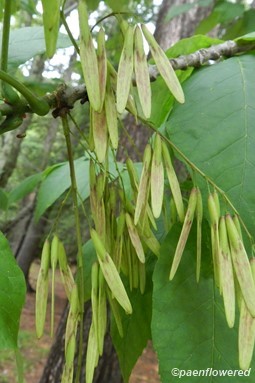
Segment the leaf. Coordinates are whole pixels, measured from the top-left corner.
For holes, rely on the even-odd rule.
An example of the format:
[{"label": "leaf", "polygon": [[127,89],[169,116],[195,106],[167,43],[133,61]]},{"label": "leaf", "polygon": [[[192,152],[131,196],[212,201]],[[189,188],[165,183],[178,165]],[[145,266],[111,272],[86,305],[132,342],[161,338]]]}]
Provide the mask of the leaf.
[{"label": "leaf", "polygon": [[194,7],[198,5],[194,2],[195,3],[186,3],[179,5],[175,5],[171,6],[165,17],[164,22],[168,22],[174,18],[175,17],[187,12]]},{"label": "leaf", "polygon": [[238,45],[241,45],[250,44],[250,43],[255,41],[255,32],[250,32],[252,33],[249,33],[243,36],[241,36],[235,39],[234,41],[237,42]]},{"label": "leaf", "polygon": [[[8,61],[8,66],[15,69],[20,65],[26,62],[36,55],[45,53],[46,49],[45,44],[43,27],[39,27],[29,27],[19,28],[11,31],[10,36],[9,52]],[[68,36],[61,33],[60,32],[57,44],[57,48],[65,48],[70,46],[71,42]],[[0,42],[2,38],[2,34],[0,32]],[[1,48],[1,42],[0,45]]]},{"label": "leaf", "polygon": [[24,277],[22,272],[17,265],[14,257],[12,253],[7,240],[0,231],[0,349],[15,349],[17,346],[17,340],[19,325],[21,311],[25,301],[26,285]]},{"label": "leaf", "polygon": [[210,5],[212,2],[212,0],[199,0],[192,3],[186,3],[179,5],[173,5],[169,10],[165,17],[164,22],[168,22],[174,18],[175,17],[187,12],[191,9],[198,6],[202,7],[206,7]]},{"label": "leaf", "polygon": [[32,0],[21,0],[20,8],[23,10],[25,10],[29,15],[33,15],[34,16],[39,14],[39,13],[36,8],[37,3]]},{"label": "leaf", "polygon": [[[169,114],[174,104],[175,100],[173,96],[168,91],[168,89],[163,79],[159,76],[156,81],[151,83],[152,95],[152,107],[151,116],[149,120],[154,126],[158,127],[165,121]],[[222,41],[218,39],[213,39],[206,36],[199,35],[189,38],[183,39],[178,42],[172,47],[166,51],[167,57],[172,58],[178,57],[180,55],[184,55],[192,53],[199,49],[209,47],[212,45],[221,43]],[[175,71],[178,77],[181,84],[189,78],[195,68],[190,68],[184,71]]]},{"label": "leaf", "polygon": [[130,11],[129,8],[128,4],[126,0],[120,0],[116,2],[116,0],[106,0],[105,3],[114,11],[112,12],[128,11],[126,12]]},{"label": "leaf", "polygon": [[232,39],[232,40],[236,38],[237,37],[242,36],[246,34],[254,32],[255,14],[255,9],[251,9],[245,12],[244,11],[243,17],[237,19],[235,22],[231,23],[230,27],[227,28],[226,32],[223,36],[225,40]]},{"label": "leaf", "polygon": [[[67,162],[63,164],[54,168],[45,178],[42,182],[40,186],[37,199],[37,203],[35,213],[35,219],[38,220],[45,211],[71,186],[71,181],[69,167],[69,163]],[[74,161],[75,165],[75,169],[77,182],[78,193],[82,200],[85,200],[89,195],[89,163],[85,158],[80,158]]]},{"label": "leaf", "polygon": [[[249,230],[254,233],[255,227],[255,200],[254,195],[255,173],[254,148],[254,127],[255,111],[254,107],[255,91],[253,84],[255,79],[253,68],[255,64],[255,58],[252,54],[231,58],[215,65],[197,71],[183,86],[187,101],[181,108],[177,104],[166,124],[166,130],[174,144],[200,169],[209,177],[225,192],[241,215]],[[205,190],[205,183],[200,180],[201,187]]]},{"label": "leaf", "polygon": [[87,6],[89,10],[94,11],[98,8],[100,1],[101,0],[86,0]]},{"label": "leaf", "polygon": [[[161,254],[155,268],[153,279],[154,290],[153,295],[152,333],[153,343],[159,359],[159,371],[161,378],[161,383],[171,383],[180,380],[184,383],[208,381],[212,383],[221,382],[220,376],[212,376],[205,378],[191,378],[192,375],[175,378],[170,371],[175,368],[182,370],[206,370],[210,367],[214,370],[233,370],[238,369],[238,353],[237,328],[229,329],[225,317],[222,299],[214,285],[212,277],[212,264],[207,246],[203,241],[201,276],[199,284],[197,284],[195,272],[196,242],[196,231],[191,232],[188,245],[185,249],[180,267],[173,281],[169,282],[168,277],[173,255],[181,228],[179,225],[173,228],[163,243],[161,249]],[[231,382],[240,383],[240,376],[231,376]],[[203,236],[208,242],[209,230],[204,228]],[[244,380],[249,383],[254,381],[254,374]],[[255,366],[253,361],[252,370]]]},{"label": "leaf", "polygon": [[48,58],[51,58],[54,54],[56,50],[57,41],[59,29],[60,25],[59,26],[60,18],[60,5],[61,1],[59,0],[51,1],[53,0],[42,0],[43,12],[43,16],[44,32],[46,47],[46,51]]},{"label": "leaf", "polygon": [[233,20],[243,15],[245,10],[244,5],[236,3],[231,3],[227,1],[225,2],[220,2],[215,6],[213,10],[209,15],[208,17],[202,20],[196,29],[196,33],[199,34],[205,34],[207,33],[214,28],[217,24],[221,24],[232,21]]},{"label": "leaf", "polygon": [[38,173],[28,177],[20,183],[17,187],[10,191],[9,196],[9,204],[14,203],[23,198],[28,194],[32,192],[41,180],[42,178],[43,173]]},{"label": "leaf", "polygon": [[117,353],[120,366],[125,383],[127,383],[132,370],[138,358],[141,354],[151,336],[150,330],[151,316],[151,306],[152,292],[151,275],[147,276],[147,282],[145,293],[141,295],[140,291],[136,289],[129,293],[129,297],[133,310],[133,315],[126,315],[123,309],[120,310],[123,328],[123,337],[120,337],[119,332],[114,319],[112,317],[111,326],[111,334],[113,343]]},{"label": "leaf", "polygon": [[0,210],[6,210],[8,209],[9,201],[9,197],[7,193],[6,193],[4,189],[0,188]]}]

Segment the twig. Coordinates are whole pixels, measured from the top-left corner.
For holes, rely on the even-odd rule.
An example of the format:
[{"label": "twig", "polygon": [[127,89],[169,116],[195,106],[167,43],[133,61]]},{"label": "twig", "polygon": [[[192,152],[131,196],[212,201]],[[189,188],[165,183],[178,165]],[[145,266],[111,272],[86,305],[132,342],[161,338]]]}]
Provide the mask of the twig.
[{"label": "twig", "polygon": [[[177,57],[179,58],[170,59],[171,64],[175,70],[184,70],[190,67],[195,67],[197,68],[207,63],[211,60],[218,60],[223,57],[232,57],[255,49],[255,44],[254,42],[243,44],[239,44],[236,42],[230,40],[220,44],[209,47],[210,48],[201,49],[191,54]],[[85,85],[80,85],[75,87],[71,86],[62,85],[55,91],[43,97],[43,101],[46,101],[51,109],[53,109],[53,116],[58,117],[61,113],[61,109],[72,109],[76,101],[80,100],[82,104],[88,100],[88,97]],[[14,79],[9,79],[10,76],[0,73],[3,75],[1,79],[7,82],[19,91],[22,91],[25,87]],[[7,104],[0,104],[0,110],[1,114],[6,116],[15,114],[15,108]],[[149,68],[151,81],[155,80],[159,74],[155,65],[150,65]],[[29,105],[24,105],[23,112],[33,113]],[[26,89],[30,96],[31,92]],[[19,108],[19,113],[21,112]]]}]

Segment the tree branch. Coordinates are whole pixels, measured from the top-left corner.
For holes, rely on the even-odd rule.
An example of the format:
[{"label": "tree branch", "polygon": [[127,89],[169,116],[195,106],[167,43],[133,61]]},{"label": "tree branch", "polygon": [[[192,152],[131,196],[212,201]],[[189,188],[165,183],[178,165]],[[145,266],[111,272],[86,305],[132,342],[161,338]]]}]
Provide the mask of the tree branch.
[{"label": "tree branch", "polygon": [[[189,67],[193,67],[197,68],[207,63],[211,60],[218,60],[223,57],[232,57],[255,49],[255,42],[243,44],[239,44],[233,41],[226,41],[226,42],[203,49],[201,49],[191,54],[177,57],[179,58],[170,59],[171,64],[175,70],[184,70]],[[81,85],[74,87],[65,85],[61,85],[56,91],[43,97],[44,101],[48,103],[49,107],[54,111],[52,113],[55,118],[61,115],[61,109],[72,109],[76,101],[80,100],[82,104],[88,100],[88,97],[85,85]],[[0,105],[0,113],[6,116],[15,115],[15,107],[4,103]],[[150,65],[149,69],[151,81],[155,80],[159,74],[155,65]],[[32,113],[30,106],[25,104],[23,112]],[[20,108],[18,113],[21,114]],[[0,135],[1,133],[1,125],[0,127]]]},{"label": "tree branch", "polygon": [[218,60],[223,57],[232,57],[236,55],[244,53],[255,49],[255,42],[250,43],[241,45],[233,41],[229,40],[221,44],[215,45],[205,49],[201,49],[191,54],[185,56],[181,56],[175,59],[171,59],[170,61],[172,65],[175,70],[180,69],[186,69],[189,67],[199,67],[206,63],[210,60]]},{"label": "tree branch", "polygon": [[[184,70],[189,67],[193,67],[198,68],[207,63],[211,60],[218,60],[224,57],[230,57],[251,51],[255,49],[255,42],[240,45],[236,42],[230,40],[223,43],[206,48],[198,50],[193,53],[186,55],[179,56],[178,58],[170,59],[170,62],[174,70]],[[155,79],[158,75],[157,69],[155,65],[150,65],[150,75],[151,79]]]}]

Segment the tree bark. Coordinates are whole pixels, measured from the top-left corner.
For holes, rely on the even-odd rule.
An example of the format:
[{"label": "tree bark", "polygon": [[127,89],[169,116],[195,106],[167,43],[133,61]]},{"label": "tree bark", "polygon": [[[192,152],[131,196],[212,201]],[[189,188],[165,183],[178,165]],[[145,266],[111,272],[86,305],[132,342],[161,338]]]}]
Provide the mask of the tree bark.
[{"label": "tree bark", "polygon": [[172,6],[177,6],[189,3],[194,3],[194,0],[163,0],[162,4],[160,8],[157,20],[155,32],[155,37],[158,42],[163,50],[167,50],[171,46],[181,39],[188,37],[193,35],[197,26],[201,20],[208,16],[212,8],[212,5],[205,7],[194,6],[188,11],[180,15],[175,17],[169,21],[167,21],[167,16],[169,11]]},{"label": "tree bark", "polygon": [[30,124],[32,119],[32,115],[29,115],[18,129],[18,130],[8,132],[1,136],[0,137],[1,140],[0,145],[1,149],[0,154],[0,187],[3,188],[6,186],[11,175],[16,166],[17,161],[23,139],[17,138],[17,134],[23,135]]}]

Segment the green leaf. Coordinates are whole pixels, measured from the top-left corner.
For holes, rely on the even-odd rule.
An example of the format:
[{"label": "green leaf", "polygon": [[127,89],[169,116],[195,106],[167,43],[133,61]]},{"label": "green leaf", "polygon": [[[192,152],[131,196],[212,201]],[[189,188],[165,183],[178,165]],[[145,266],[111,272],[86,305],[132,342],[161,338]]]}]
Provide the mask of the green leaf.
[{"label": "green leaf", "polygon": [[86,2],[87,6],[90,11],[94,11],[98,8],[100,1],[101,0],[86,0]]},{"label": "green leaf", "polygon": [[[35,219],[38,220],[45,211],[71,186],[71,181],[69,167],[69,163],[67,162],[61,165],[56,167],[51,171],[48,174],[42,182],[39,189],[37,200],[37,204],[35,214]],[[89,195],[89,162],[84,158],[80,158],[74,161],[78,192],[82,200],[85,200]]]},{"label": "green leaf", "polygon": [[251,32],[251,33],[246,34],[243,36],[241,36],[235,39],[234,41],[238,43],[238,45],[243,45],[248,44],[255,41],[255,32]]},{"label": "green leaf", "polygon": [[4,0],[0,0],[0,21],[2,21],[3,17],[3,12]]},{"label": "green leaf", "polygon": [[214,11],[210,13],[208,17],[205,18],[200,22],[195,30],[195,33],[198,34],[205,34],[212,30],[219,22],[220,18],[220,16],[218,12],[214,10]]},{"label": "green leaf", "polygon": [[151,319],[152,291],[151,275],[147,277],[147,282],[145,293],[142,295],[139,290],[135,289],[131,292],[128,293],[133,310],[133,315],[128,315],[120,308],[121,319],[123,328],[123,337],[120,337],[115,320],[112,317],[111,328],[111,334],[114,346],[116,350],[122,373],[125,382],[127,383],[132,370],[138,358],[146,346],[148,341],[151,337],[151,333],[150,329]]},{"label": "green leaf", "polygon": [[[149,122],[156,127],[161,126],[168,116],[175,102],[174,98],[169,91],[163,79],[159,76],[156,81],[151,83],[152,95],[152,107],[151,116]],[[221,43],[222,41],[218,39],[213,39],[206,36],[198,35],[190,38],[186,38],[179,41],[172,47],[166,51],[166,55],[170,58],[174,58],[182,55],[186,55],[194,52],[199,49],[209,47],[213,45]],[[194,68],[190,68],[184,71],[176,71],[179,80],[182,84],[193,73]]]},{"label": "green leaf", "polygon": [[[43,27],[39,27],[26,27],[13,30],[10,34],[9,54],[8,61],[8,66],[15,69],[20,65],[26,62],[36,55],[45,53],[46,49],[45,44]],[[65,48],[71,45],[71,42],[68,36],[60,33],[59,36],[57,46],[59,48]],[[2,34],[0,32],[0,42],[2,38]]]},{"label": "green leaf", "polygon": [[164,22],[168,22],[174,18],[175,17],[187,12],[194,7],[197,6],[196,2],[192,3],[186,3],[179,5],[174,5],[171,7],[170,8],[165,17]]},{"label": "green leaf", "polygon": [[234,3],[227,1],[223,1],[223,2],[216,5],[214,9],[219,13],[219,22],[222,23],[229,21],[231,21],[236,18],[242,16],[245,10],[245,6],[242,4],[238,3]]},{"label": "green leaf", "polygon": [[125,11],[129,12],[129,6],[127,1],[125,0],[117,0],[119,1],[113,0],[106,0],[105,3],[114,11],[112,12]]},{"label": "green leaf", "polygon": [[22,272],[16,263],[7,240],[0,231],[0,349],[15,349],[17,346],[17,340],[19,325],[21,311],[25,301],[26,285],[24,277]]},{"label": "green leaf", "polygon": [[[254,145],[254,129],[255,111],[254,107],[255,93],[254,83],[255,79],[254,69],[255,61],[254,55],[243,55],[243,56],[231,58],[222,62],[197,71],[184,85],[184,90],[186,102],[183,106],[176,105],[166,125],[166,131],[175,145],[200,169],[209,177],[225,192],[241,215],[251,233],[255,232],[255,196],[254,192],[255,176]],[[205,188],[204,184],[200,185]]]},{"label": "green leaf", "polygon": [[39,13],[36,9],[36,5],[37,5],[35,1],[33,0],[20,0],[20,5],[21,9],[26,11],[29,14],[34,16],[38,14]]},{"label": "green leaf", "polygon": [[254,32],[255,16],[255,9],[251,9],[245,12],[244,11],[243,17],[239,18],[228,27],[225,34],[223,36],[225,40],[232,39],[232,40],[239,36],[242,36],[246,34]]},{"label": "green leaf", "polygon": [[28,177],[20,183],[17,187],[10,191],[9,196],[9,204],[14,203],[23,198],[28,194],[32,192],[41,180],[42,178],[43,173],[38,173]]},{"label": "green leaf", "polygon": [[228,22],[229,22],[237,18],[242,16],[244,13],[245,9],[244,5],[237,3],[233,3],[226,1],[217,4],[207,18],[203,19],[196,29],[196,33],[206,34],[218,24],[222,24]]},{"label": "green leaf", "polygon": [[9,202],[9,197],[7,193],[1,188],[0,189],[0,210],[7,210]]},{"label": "green leaf", "polygon": [[[180,381],[184,383],[197,382],[204,382],[219,383],[224,380],[220,376],[200,377],[184,376],[174,377],[171,372],[173,368],[188,371],[213,369],[214,370],[232,370],[239,369],[238,360],[237,322],[234,329],[229,329],[226,322],[222,298],[214,285],[212,277],[212,265],[210,251],[203,240],[201,277],[199,285],[196,281],[195,269],[196,245],[196,230],[192,230],[176,275],[173,280],[169,282],[169,273],[176,246],[181,229],[179,225],[172,228],[162,245],[160,256],[156,265],[153,277],[153,284],[154,288],[153,296],[152,333],[153,344],[158,356],[159,364],[159,371],[161,378],[161,383],[171,383]],[[245,382],[254,382],[254,365],[253,361],[250,377],[244,378]],[[230,382],[240,383],[240,376],[231,376]],[[203,235],[209,243],[208,236],[209,230],[203,230]]]}]

